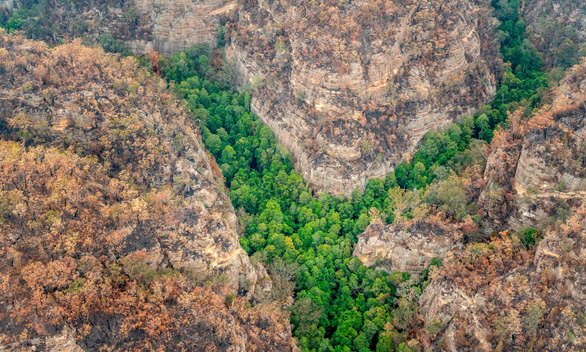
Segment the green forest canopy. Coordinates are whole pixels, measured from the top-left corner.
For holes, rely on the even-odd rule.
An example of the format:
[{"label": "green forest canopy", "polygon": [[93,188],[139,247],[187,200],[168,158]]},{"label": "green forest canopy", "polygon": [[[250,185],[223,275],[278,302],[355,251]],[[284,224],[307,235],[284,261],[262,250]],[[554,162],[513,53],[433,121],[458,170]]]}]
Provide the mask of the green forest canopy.
[{"label": "green forest canopy", "polygon": [[[427,269],[417,279],[400,272],[390,274],[365,267],[351,254],[358,235],[362,233],[376,214],[386,223],[392,223],[398,216],[409,218],[417,217],[420,203],[439,205],[449,215],[460,218],[471,217],[479,224],[482,220],[473,205],[467,203],[457,179],[449,176],[459,172],[465,166],[479,162],[476,150],[480,144],[490,141],[496,128],[506,125],[508,113],[523,107],[526,117],[540,104],[550,85],[561,78],[560,70],[571,65],[572,60],[560,60],[561,67],[545,73],[542,54],[527,40],[526,27],[519,14],[518,0],[494,0],[493,5],[500,23],[501,54],[505,64],[505,70],[493,103],[483,108],[477,115],[465,118],[442,133],[428,132],[411,162],[403,162],[384,179],[371,179],[363,194],[357,190],[349,197],[314,193],[295,169],[288,150],[278,144],[272,132],[250,109],[251,94],[247,92],[238,93],[229,86],[229,69],[212,67],[213,52],[207,45],[200,45],[158,61],[161,74],[185,100],[195,119],[200,123],[205,146],[215,158],[224,176],[231,200],[244,227],[240,245],[252,256],[266,265],[275,282],[274,298],[282,300],[294,294],[295,302],[291,307],[291,321],[300,347],[307,351],[410,351],[408,329],[417,309],[416,299],[428,282]],[[1,15],[0,23],[10,31],[25,30],[32,37],[51,36],[51,27],[43,21],[41,4],[22,8],[11,17]],[[108,51],[129,55],[130,51],[123,42],[110,36],[100,36],[99,43]],[[431,184],[447,179],[441,186],[428,193]],[[528,231],[529,244],[535,233]],[[440,266],[439,260],[434,260],[431,265]],[[225,42],[222,34],[219,43]]]}]

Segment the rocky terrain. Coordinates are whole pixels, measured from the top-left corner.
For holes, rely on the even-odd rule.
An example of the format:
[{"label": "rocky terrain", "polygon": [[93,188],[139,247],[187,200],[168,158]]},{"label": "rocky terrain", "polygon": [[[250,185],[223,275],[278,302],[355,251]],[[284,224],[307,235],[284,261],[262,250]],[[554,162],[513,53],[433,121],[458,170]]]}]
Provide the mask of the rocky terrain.
[{"label": "rocky terrain", "polygon": [[[496,80],[500,69],[495,32],[496,21],[491,17],[488,1],[460,0],[454,3],[405,1],[398,3],[377,0],[354,3],[293,3],[286,1],[249,1],[238,7],[234,1],[117,1],[77,2],[73,5],[60,0],[33,1],[30,12],[19,25],[30,37],[55,43],[80,37],[89,43],[101,43],[107,50],[120,51],[126,46],[137,55],[155,51],[168,55],[198,43],[216,44],[218,25],[223,17],[229,26],[228,58],[238,69],[241,85],[257,90],[252,102],[253,109],[274,132],[280,142],[292,151],[303,177],[318,188],[335,193],[349,193],[357,187],[363,189],[369,177],[383,177],[414,152],[420,140],[427,131],[444,129],[464,115],[470,114],[490,101],[495,92]],[[5,1],[2,6],[11,13],[22,3]]]},{"label": "rocky terrain", "polygon": [[586,256],[584,255],[586,226],[584,209],[577,209],[575,215],[559,228],[550,231],[535,249],[528,250],[513,236],[504,233],[487,244],[471,244],[453,261],[448,262],[434,278],[420,298],[420,312],[424,321],[426,333],[420,336],[425,350],[472,351],[506,351],[518,349],[580,351],[586,344],[585,278]]},{"label": "rocky terrain", "polygon": [[456,225],[449,225],[434,217],[421,221],[398,222],[388,226],[378,222],[371,223],[359,239],[354,251],[353,255],[360,259],[363,264],[369,267],[374,266],[390,273],[396,271],[407,272],[411,274],[417,274],[428,267],[433,258],[443,259],[446,254],[453,249],[462,247],[462,234]]},{"label": "rocky terrain", "polygon": [[525,121],[522,109],[510,115],[507,129],[498,130],[488,148],[483,178],[477,201],[483,218],[481,230],[491,237],[488,241],[470,242],[462,250],[462,235],[453,235],[461,231],[465,240],[468,234],[465,223],[429,216],[423,220],[415,219],[390,225],[373,222],[359,238],[354,254],[366,265],[389,271],[399,270],[414,274],[428,267],[432,257],[442,258],[444,265],[429,275],[433,278],[419,298],[420,329],[417,334],[421,347],[427,351],[506,351],[518,349],[579,351],[586,346],[585,266],[586,210],[584,201],[586,197],[586,135],[584,124],[586,113],[586,61],[570,70],[550,96],[551,101]]},{"label": "rocky terrain", "polygon": [[494,224],[487,227],[486,231],[496,231],[500,228],[512,228],[518,231],[524,227],[545,227],[549,221],[582,202],[586,194],[586,131],[585,127],[586,105],[586,62],[572,69],[553,93],[552,104],[545,107],[534,115],[527,125],[519,120],[520,113],[512,117],[512,128],[499,132],[492,142],[484,177],[487,185],[478,202],[487,212],[488,217]]},{"label": "rocky terrain", "polygon": [[407,159],[427,131],[444,129],[463,115],[470,114],[494,96],[498,63],[494,26],[488,3],[463,0],[449,3],[434,1],[423,3],[416,1],[309,2],[269,1],[245,1],[230,32],[227,56],[243,75],[241,83],[257,90],[251,105],[254,110],[274,131],[279,141],[293,153],[304,178],[322,190],[334,193],[349,193],[357,187],[363,188],[369,177],[383,177],[402,160]]},{"label": "rocky terrain", "polygon": [[[457,0],[451,2],[403,0],[331,1],[247,0],[243,2],[168,0],[32,1],[0,0],[0,24],[51,44],[70,43],[55,47],[0,32],[0,351],[170,350],[275,351],[302,350],[501,351],[517,350],[582,351],[586,346],[586,261],[584,244],[586,229],[586,60],[566,72],[586,50],[586,7],[578,0],[501,1]],[[226,58],[221,50],[199,48],[167,58],[154,54],[141,59],[170,84],[141,68],[137,59],[115,56],[80,44],[99,44],[111,52],[171,54],[199,42],[214,45],[223,38],[226,23]],[[427,131],[444,129],[492,101],[503,69],[502,94],[480,114],[440,135],[430,134],[410,167],[390,174],[401,161],[410,160]],[[291,151],[303,178],[294,169],[288,155],[248,106],[274,131],[276,139]],[[496,36],[510,39],[500,52],[509,62],[502,65]],[[366,192],[335,198],[330,194],[350,193],[357,188]],[[204,149],[198,126],[202,128],[210,154]],[[227,193],[238,209],[239,224]],[[235,81],[243,94],[231,90]],[[172,89],[187,101],[179,102]]]},{"label": "rocky terrain", "polygon": [[548,54],[544,57],[551,66],[559,65],[570,66],[576,63],[579,52],[586,53],[586,33],[586,4],[580,0],[539,0],[537,1],[524,1],[522,11],[524,19],[528,26],[528,30],[531,40],[539,50]]},{"label": "rocky terrain", "polygon": [[137,0],[117,0],[77,1],[73,3],[61,0],[43,0],[31,2],[16,0],[2,0],[0,7],[8,10],[12,13],[18,6],[32,3],[40,13],[35,20],[24,24],[23,29],[37,39],[59,43],[61,40],[82,37],[93,43],[99,42],[100,35],[106,35],[123,42],[131,48],[134,53],[139,55],[154,51],[167,55],[190,48],[193,44],[206,43],[215,46],[217,42],[218,28],[221,16],[225,16],[236,7],[236,2],[229,0],[208,0],[195,2],[187,0],[159,0],[155,1]]},{"label": "rocky terrain", "polygon": [[584,254],[586,229],[584,201],[586,195],[585,140],[584,120],[586,116],[586,62],[572,69],[554,92],[553,103],[535,114],[527,124],[522,124],[512,115],[510,128],[495,135],[485,174],[487,185],[481,197],[489,211],[487,220],[493,231],[497,228],[519,230],[529,227],[542,228],[543,238],[535,248],[524,246],[516,235],[504,231],[487,243],[471,244],[446,264],[420,297],[421,311],[427,332],[423,340],[428,349],[440,348],[453,351],[494,350],[504,351],[518,348],[540,350],[580,350],[585,346],[586,318],[584,270],[586,261]]},{"label": "rocky terrain", "polygon": [[0,213],[1,231],[0,290],[1,350],[53,349],[94,350],[105,348],[110,350],[200,348],[242,351],[254,346],[263,350],[287,350],[291,346],[288,321],[279,310],[267,304],[247,309],[244,297],[258,303],[270,290],[271,282],[262,266],[251,262],[239,244],[234,211],[218,179],[219,171],[202,146],[197,128],[182,106],[166,88],[166,83],[140,68],[134,58],[121,59],[75,43],[49,49],[46,44],[26,40],[0,32],[0,125],[2,144],[0,151]]}]

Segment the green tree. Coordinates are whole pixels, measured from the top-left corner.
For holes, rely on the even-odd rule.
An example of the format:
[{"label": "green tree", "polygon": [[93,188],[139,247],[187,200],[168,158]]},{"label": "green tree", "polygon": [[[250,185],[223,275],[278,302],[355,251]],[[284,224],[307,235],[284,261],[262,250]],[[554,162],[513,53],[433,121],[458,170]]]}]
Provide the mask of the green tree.
[{"label": "green tree", "polygon": [[453,174],[446,179],[431,187],[431,188],[426,197],[426,201],[432,204],[439,206],[440,209],[450,215],[457,215],[465,213],[467,202],[467,197],[464,191],[462,183],[459,177]]},{"label": "green tree", "polygon": [[230,145],[226,145],[226,146],[223,150],[221,156],[221,161],[225,163],[231,164],[234,162],[236,154],[235,150]]},{"label": "green tree", "polygon": [[222,142],[219,136],[215,134],[210,134],[210,136],[205,140],[205,144],[208,149],[214,156],[219,157],[222,150]]}]

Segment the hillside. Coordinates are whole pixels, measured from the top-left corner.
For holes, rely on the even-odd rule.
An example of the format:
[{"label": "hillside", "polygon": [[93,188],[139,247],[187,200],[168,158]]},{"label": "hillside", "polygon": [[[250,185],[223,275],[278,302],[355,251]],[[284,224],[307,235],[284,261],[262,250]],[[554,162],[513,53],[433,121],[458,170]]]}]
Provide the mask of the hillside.
[{"label": "hillside", "polygon": [[198,130],[183,107],[166,88],[166,83],[138,67],[136,59],[123,59],[74,43],[50,49],[44,44],[7,35],[0,32],[1,147],[0,152],[1,246],[0,314],[2,323],[0,345],[13,350],[25,350],[31,347],[59,350],[76,345],[84,350],[196,349],[223,350],[228,346],[241,349],[253,345],[264,350],[286,350],[290,344],[286,316],[268,303],[251,308],[244,297],[257,301],[267,296],[271,282],[262,266],[252,264],[238,242],[235,213],[217,180],[218,174],[201,144]]},{"label": "hillside", "polygon": [[[512,128],[495,135],[484,176],[487,184],[479,203],[484,209],[488,209],[489,227],[522,230],[519,237],[504,234],[488,243],[471,245],[452,262],[445,266],[421,298],[422,312],[427,323],[447,312],[455,318],[445,325],[438,337],[445,336],[444,343],[459,350],[476,350],[474,346],[481,345],[486,350],[505,350],[530,347],[536,350],[579,350],[586,345],[583,335],[586,330],[584,298],[584,253],[586,181],[586,148],[584,144],[586,109],[586,61],[570,70],[553,94],[552,102],[533,115],[527,124],[512,121]],[[543,234],[527,229],[540,228]],[[456,308],[459,304],[469,312]]]},{"label": "hillside", "polygon": [[230,31],[227,58],[233,62],[243,76],[240,84],[250,84],[256,93],[252,101],[253,110],[275,133],[279,141],[291,151],[304,178],[323,191],[349,194],[356,188],[363,190],[369,178],[385,176],[404,160],[408,160],[427,131],[446,129],[461,117],[473,113],[491,100],[495,93],[499,64],[495,31],[496,22],[491,16],[488,2],[463,0],[452,2],[387,1],[333,2],[247,1],[238,12]]},{"label": "hillside", "polygon": [[[355,253],[365,264],[388,270],[404,270],[415,273],[433,260],[443,260],[443,266],[429,275],[433,278],[418,300],[421,323],[417,335],[424,350],[475,351],[502,351],[531,349],[537,351],[566,350],[580,351],[586,344],[586,311],[584,291],[585,246],[586,152],[584,123],[586,116],[586,61],[572,68],[552,93],[552,104],[544,106],[526,121],[521,120],[521,112],[511,115],[508,128],[498,130],[486,151],[486,162],[482,181],[470,182],[462,177],[462,184],[478,184],[476,205],[483,218],[479,229],[471,222],[447,216],[442,223],[432,216],[413,220],[407,225],[396,224],[383,226],[372,223],[360,237]],[[490,234],[488,241],[470,242],[462,250],[462,237],[459,232],[470,238],[476,230]],[[431,213],[440,214],[437,209],[432,208]]]},{"label": "hillside", "polygon": [[500,228],[519,230],[525,227],[544,227],[556,214],[567,212],[570,208],[581,205],[586,194],[586,165],[584,140],[586,136],[585,122],[586,110],[586,61],[568,71],[566,77],[552,93],[552,102],[534,114],[526,124],[517,113],[512,118],[512,128],[500,131],[492,141],[484,175],[486,186],[478,202],[495,225],[488,225],[488,230],[496,231]]},{"label": "hillside", "polygon": [[586,215],[582,207],[563,225],[548,231],[537,247],[527,249],[515,235],[502,233],[486,244],[471,244],[440,270],[420,298],[421,312],[425,328],[421,332],[420,339],[427,350],[470,351],[498,351],[521,350],[548,351],[581,351],[586,345],[585,334],[586,330],[585,293],[585,267],[586,259],[584,255],[586,226],[584,219]]},{"label": "hillside", "polygon": [[187,0],[159,0],[155,1],[135,0],[106,0],[90,1],[86,0],[73,2],[61,0],[2,0],[0,4],[0,24],[3,10],[8,16],[13,15],[12,20],[6,25],[10,28],[23,30],[31,38],[57,44],[77,38],[83,38],[86,43],[98,43],[108,50],[132,52],[139,55],[154,51],[168,55],[188,48],[195,44],[202,43],[216,45],[220,20],[236,7],[236,2],[231,0],[208,0],[195,2]]}]

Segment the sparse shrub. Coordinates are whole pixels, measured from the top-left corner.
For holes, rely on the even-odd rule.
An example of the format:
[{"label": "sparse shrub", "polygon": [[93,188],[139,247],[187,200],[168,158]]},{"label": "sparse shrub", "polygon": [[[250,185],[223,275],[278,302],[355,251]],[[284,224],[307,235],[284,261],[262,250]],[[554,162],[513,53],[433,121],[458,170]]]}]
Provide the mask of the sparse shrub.
[{"label": "sparse shrub", "polygon": [[425,326],[425,330],[428,335],[433,336],[440,332],[443,324],[440,320],[436,318],[432,318],[432,320]]}]

